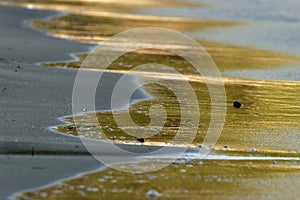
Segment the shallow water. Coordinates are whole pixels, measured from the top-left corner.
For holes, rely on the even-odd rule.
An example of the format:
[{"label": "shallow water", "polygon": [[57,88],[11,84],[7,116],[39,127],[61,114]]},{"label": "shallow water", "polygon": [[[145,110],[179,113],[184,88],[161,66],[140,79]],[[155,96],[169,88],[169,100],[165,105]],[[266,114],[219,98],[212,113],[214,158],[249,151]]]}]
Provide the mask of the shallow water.
[{"label": "shallow water", "polygon": [[[238,26],[213,29],[204,32],[190,33],[195,37],[199,37],[202,39],[212,40],[226,43],[250,46],[257,48],[269,49],[277,51],[285,51],[290,53],[300,55],[300,41],[298,35],[300,28],[300,12],[299,14],[300,4],[298,0],[289,0],[285,1],[281,0],[257,0],[253,1],[241,0],[232,0],[228,1],[216,0],[202,0],[201,3],[208,5],[200,8],[161,8],[139,9],[140,13],[162,16],[172,16],[189,17],[205,19],[218,19],[250,22],[245,26]],[[199,2],[196,0],[189,0],[192,2]]]},{"label": "shallow water", "polygon": [[[225,1],[217,0],[209,1],[203,0],[197,8],[194,4],[176,3],[170,7],[170,1],[155,2],[150,0],[143,3],[113,1],[108,4],[104,1],[87,2],[77,1],[46,1],[21,1],[21,6],[32,4],[33,8],[47,8],[70,12],[72,14],[33,22],[32,26],[48,32],[54,36],[92,43],[101,41],[123,30],[143,26],[158,26],[165,22],[163,26],[184,32],[201,42],[216,62],[222,73],[227,96],[225,125],[222,134],[214,148],[208,147],[213,152],[203,160],[196,154],[186,154],[176,162],[161,170],[138,175],[107,169],[63,182],[47,188],[20,194],[20,199],[33,198],[69,199],[80,198],[96,199],[100,197],[109,198],[138,199],[145,198],[150,189],[157,191],[162,199],[196,199],[200,197],[214,199],[258,199],[288,198],[295,199],[299,196],[299,163],[300,141],[298,140],[300,132],[300,71],[296,56],[300,55],[300,43],[298,39],[300,14],[298,12],[300,5],[296,0],[282,1],[277,0],[257,1],[235,0]],[[116,143],[123,143],[137,145],[136,138],[127,134],[124,130],[134,133],[144,128],[150,123],[149,112],[151,106],[155,104],[164,106],[169,115],[163,128],[150,127],[158,133],[147,139],[145,144],[158,145],[178,145],[171,142],[180,125],[180,102],[172,92],[165,88],[154,85],[148,85],[143,88],[153,98],[133,103],[129,106],[131,116],[140,127],[117,126],[110,110],[97,112],[99,127],[91,126],[89,113],[74,117],[82,122],[80,127],[73,124],[75,118],[67,117],[63,119],[71,123],[57,126],[54,130],[73,136],[86,138],[99,139],[104,135]],[[195,147],[202,143],[210,121],[211,103],[205,82],[193,74],[189,64],[176,56],[159,51],[154,53],[150,50],[145,52],[130,52],[117,60],[109,67],[111,72],[126,74],[132,66],[155,61],[172,66],[183,74],[195,90],[201,112],[201,119],[194,143],[185,145]],[[182,79],[173,77],[159,68],[155,74],[130,72],[139,79],[134,84],[141,84],[148,79],[164,81],[183,91],[181,84]],[[117,164],[124,168],[145,168],[160,164],[171,157],[158,157],[145,158],[145,163]],[[51,66],[78,67],[87,55],[79,54],[80,62],[68,62],[46,63]],[[141,16],[146,14],[185,17],[193,17],[198,19],[168,18],[159,18],[151,16]],[[238,100],[244,105],[239,109],[233,108],[232,102]],[[183,109],[187,112],[193,112],[187,103]],[[157,118],[161,113],[155,113],[152,117]],[[122,115],[124,111],[119,109],[118,114]],[[272,52],[269,50],[281,52],[286,54]]]},{"label": "shallow water", "polygon": [[[160,171],[155,171],[150,173],[133,175],[110,169],[86,175],[79,178],[67,181],[55,186],[30,193],[26,193],[17,199],[37,198],[66,199],[80,198],[99,199],[116,199],[118,198],[127,199],[197,199],[201,198],[210,199],[280,199],[285,198],[296,199],[299,194],[298,188],[299,186],[299,162],[287,161],[231,160],[200,160],[195,159],[185,160],[181,159]],[[119,167],[140,168],[148,167],[152,165],[158,165],[161,163],[155,161],[124,165]],[[149,191],[155,191],[156,196],[150,198]]]},{"label": "shallow water", "polygon": [[[188,32],[187,34],[195,38],[224,43],[229,44],[233,44],[282,52],[286,52],[295,55],[300,55],[300,41],[298,35],[300,31],[300,15],[299,13],[300,5],[299,1],[293,0],[284,1],[280,0],[271,1],[260,0],[252,1],[242,0],[244,1],[234,0],[227,1],[217,0],[202,0],[201,3],[207,5],[200,8],[163,8],[141,9],[138,11],[141,13],[162,16],[188,17],[206,19],[218,19],[247,22],[247,25],[233,26],[234,27],[209,28],[199,32]],[[241,70],[227,71],[223,74],[226,76],[234,76],[246,78],[259,79],[294,80],[300,80],[299,76],[300,68],[299,63],[291,67],[287,64],[283,69],[277,70],[249,70],[239,71]],[[195,0],[190,2],[199,2]]]},{"label": "shallow water", "polygon": [[[230,146],[230,150],[247,151],[252,148],[256,148],[260,151],[279,152],[298,152],[300,144],[299,140],[295,140],[299,135],[300,126],[299,122],[300,116],[300,102],[298,98],[300,86],[297,82],[278,82],[259,81],[236,79],[226,79],[225,84],[227,99],[227,109],[225,123],[220,137],[215,148],[221,148],[224,146]],[[171,143],[174,138],[181,125],[180,121],[182,113],[181,109],[189,111],[189,103],[184,107],[179,107],[176,96],[165,88],[157,86],[145,86],[146,91],[153,96],[153,99],[141,101],[133,104],[129,107],[132,119],[140,126],[118,126],[115,120],[116,115],[122,116],[126,114],[125,110],[110,112],[97,112],[97,119],[99,126],[93,124],[94,117],[93,113],[87,113],[77,117],[75,126],[73,116],[65,119],[72,124],[65,126],[66,125],[58,126],[58,130],[67,134],[96,139],[114,138],[114,142],[130,143],[135,144],[135,138],[126,133],[135,133],[141,130],[146,131],[151,128],[157,132],[153,136],[145,140],[151,144],[155,142]],[[210,105],[210,97],[205,83],[196,81],[190,81],[199,99],[199,105],[201,112],[201,118],[198,131],[193,142],[194,145],[201,144],[208,128],[211,110]],[[164,106],[169,115],[163,128],[147,126],[150,120],[149,113],[149,107],[156,104]],[[171,84],[175,87],[182,88],[182,80],[176,80],[167,78],[159,83]],[[242,108],[237,109],[232,106],[232,102],[238,98],[243,104]],[[150,117],[155,118],[159,117],[160,113],[157,113]],[[141,76],[141,80],[150,78]],[[189,133],[189,127],[185,130]],[[183,101],[189,99],[180,99]]]}]

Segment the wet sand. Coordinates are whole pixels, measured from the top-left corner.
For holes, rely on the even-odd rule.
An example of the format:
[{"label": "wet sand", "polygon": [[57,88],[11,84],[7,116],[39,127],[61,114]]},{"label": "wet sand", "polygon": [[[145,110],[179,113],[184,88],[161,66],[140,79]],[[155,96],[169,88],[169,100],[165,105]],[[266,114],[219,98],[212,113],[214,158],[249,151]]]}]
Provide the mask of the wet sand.
[{"label": "wet sand", "polygon": [[[1,157],[0,166],[0,199],[4,199],[9,195],[16,191],[30,188],[45,184],[57,179],[73,175],[84,170],[88,170],[99,167],[99,163],[89,156],[78,157],[58,156],[54,157],[44,156],[32,156],[32,150],[35,155],[40,153],[51,154],[55,153],[76,154],[82,152],[86,152],[78,140],[52,133],[46,130],[47,127],[58,123],[57,116],[71,113],[71,94],[75,71],[53,68],[46,68],[34,65],[33,63],[48,60],[54,60],[71,59],[67,53],[87,50],[90,46],[64,40],[56,39],[46,36],[42,33],[23,26],[23,19],[43,18],[57,13],[45,11],[33,11],[21,8],[7,7],[0,6],[0,44],[0,82],[1,90],[0,107],[1,111],[0,134],[1,141],[0,148]],[[42,167],[38,169],[34,167]]]},{"label": "wet sand", "polygon": [[[53,181],[72,176],[78,173],[98,168],[103,166],[87,152],[78,138],[65,136],[48,131],[47,127],[63,123],[57,119],[58,116],[71,115],[72,91],[76,70],[38,66],[32,63],[43,61],[67,60],[71,59],[70,53],[86,51],[92,46],[50,37],[43,33],[23,26],[23,19],[44,18],[58,13],[47,11],[29,10],[22,8],[0,6],[0,93],[0,164],[0,199],[4,199],[8,196],[17,191],[36,187],[47,184]],[[100,93],[102,100],[98,108],[110,109],[110,95],[113,83],[118,79],[118,74],[107,73],[103,89]],[[139,99],[144,97],[141,92],[133,98]]]},{"label": "wet sand", "polygon": [[[291,165],[287,162],[276,161],[276,165],[273,161],[243,160],[190,160],[188,161],[179,159],[178,161],[161,170],[141,174],[134,176],[129,173],[125,173],[112,169],[108,168],[102,171],[92,173],[63,182],[53,186],[30,192],[18,196],[20,200],[24,200],[29,198],[38,199],[42,197],[46,197],[50,199],[63,199],[70,200],[75,198],[102,199],[155,199],[148,196],[149,191],[156,191],[159,197],[156,199],[182,199],[186,200],[191,199],[257,199],[297,199],[299,192],[297,189],[299,186],[299,169],[296,164],[292,166],[296,168],[291,171]],[[123,167],[133,168],[137,169],[151,165],[159,165],[160,163],[153,161],[130,165],[123,165]]]},{"label": "wet sand", "polygon": [[[63,123],[57,120],[56,116],[65,116],[71,114],[71,95],[76,70],[36,66],[30,63],[42,61],[49,61],[69,59],[67,53],[87,50],[88,45],[80,44],[52,38],[45,36],[39,32],[28,29],[21,35],[17,35],[24,30],[19,26],[23,23],[16,23],[6,20],[1,22],[0,26],[6,27],[3,33],[19,40],[14,51],[4,46],[12,44],[7,41],[3,47],[3,57],[1,65],[1,87],[4,83],[1,98],[2,119],[1,128],[1,166],[1,195],[6,196],[16,191],[32,188],[47,184],[55,180],[70,177],[78,173],[99,168],[101,164],[96,162],[87,152],[76,137],[68,137],[48,131],[47,127]],[[121,74],[115,73],[106,73],[106,77],[103,87],[96,98],[102,99],[97,106],[98,110],[110,110],[110,96],[114,83]],[[15,15],[11,13],[18,12],[18,18],[35,17],[34,13],[39,11],[33,11],[16,8],[1,8],[4,16]],[[138,152],[148,150],[148,146],[125,145],[123,148]],[[102,153],[110,156],[114,154],[103,145]],[[142,99],[145,97],[141,90],[132,100]],[[267,165],[262,165],[262,171],[270,171]],[[257,171],[249,170],[250,178]],[[237,199],[246,193],[236,193]],[[36,194],[43,196],[42,189]],[[220,171],[225,169],[217,163]],[[110,168],[102,174],[110,173]],[[13,178],[9,178],[8,174],[14,174]],[[129,182],[128,188],[135,183]],[[260,177],[255,177],[258,181],[262,181]],[[93,179],[87,178],[89,184]],[[19,19],[10,18],[15,22]],[[278,178],[279,183],[284,179]],[[247,180],[242,179],[233,183]],[[48,43],[52,44],[48,50]],[[120,177],[127,177],[122,173]],[[171,170],[165,173],[172,174]],[[95,146],[100,144],[96,141]],[[183,188],[179,186],[178,191]],[[10,54],[11,50],[15,54]],[[247,168],[249,163],[245,163]],[[287,167],[291,167],[290,162]],[[112,174],[117,175],[117,171]],[[287,173],[283,176],[291,175]],[[249,188],[253,187],[253,182]],[[43,41],[38,43],[35,41]]]}]

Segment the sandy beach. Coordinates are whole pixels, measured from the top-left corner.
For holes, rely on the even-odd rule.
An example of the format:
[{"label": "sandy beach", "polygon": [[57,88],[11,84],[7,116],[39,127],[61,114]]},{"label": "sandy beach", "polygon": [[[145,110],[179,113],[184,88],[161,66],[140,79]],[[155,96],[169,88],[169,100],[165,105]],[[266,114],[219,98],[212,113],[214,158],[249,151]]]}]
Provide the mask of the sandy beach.
[{"label": "sandy beach", "polygon": [[[48,60],[62,60],[71,59],[68,53],[79,51],[87,50],[90,46],[48,37],[43,33],[24,26],[24,20],[29,20],[35,18],[42,18],[57,14],[53,12],[41,11],[32,11],[27,9],[0,6],[1,46],[0,77],[1,87],[1,121],[0,125],[1,135],[1,162],[0,169],[1,177],[0,198],[4,199],[16,191],[39,186],[50,182],[59,178],[63,178],[86,169],[87,170],[99,167],[99,163],[89,156],[72,157],[66,156],[46,156],[53,154],[74,154],[86,152],[79,141],[71,138],[52,133],[46,130],[47,127],[59,123],[57,116],[71,113],[71,98],[72,82],[76,72],[72,70],[39,67],[33,63]],[[45,154],[37,159],[32,156],[32,151]]]},{"label": "sandy beach", "polygon": [[[57,117],[72,114],[71,108],[72,102],[72,91],[76,70],[48,67],[35,66],[35,62],[48,61],[67,60],[72,59],[70,53],[86,51],[92,46],[47,36],[43,33],[24,26],[24,20],[47,17],[58,13],[47,11],[30,10],[22,8],[0,6],[0,49],[0,77],[1,93],[0,154],[0,175],[1,179],[0,188],[0,199],[4,199],[17,191],[33,188],[75,175],[77,173],[92,170],[101,167],[101,163],[94,159],[84,147],[78,138],[65,136],[51,132],[46,128],[62,123]],[[118,74],[114,73],[106,76],[104,91],[102,91],[100,109],[110,109],[110,97],[113,81],[117,80]],[[136,99],[142,98],[143,94],[137,95]],[[127,148],[136,148],[130,146]]]},{"label": "sandy beach", "polygon": [[[209,147],[212,152],[204,161],[197,153],[201,148],[202,134],[197,133],[193,148],[177,146],[166,148],[175,152],[188,149],[186,156],[160,170],[137,175],[120,171],[107,167],[92,156],[78,136],[77,129],[86,129],[86,135],[95,130],[89,128],[89,112],[82,116],[74,116],[86,123],[86,127],[76,127],[72,115],[72,94],[78,68],[95,44],[121,31],[123,27],[132,28],[143,25],[156,26],[160,24],[160,18],[170,22],[164,26],[200,37],[216,30],[229,29],[234,26],[239,31],[239,21],[235,21],[225,15],[223,20],[209,20],[181,18],[180,14],[174,18],[162,18],[154,16],[130,15],[131,1],[126,4],[115,3],[102,9],[108,12],[93,12],[89,3],[85,5],[88,9],[81,13],[71,9],[73,4],[66,3],[66,7],[57,6],[46,0],[44,3],[33,5],[42,9],[32,9],[32,5],[26,8],[9,6],[0,6],[0,192],[0,198],[36,199],[48,197],[53,199],[70,198],[109,199],[113,198],[136,199],[149,198],[148,192],[164,199],[232,199],[262,199],[287,197],[295,200],[299,195],[299,142],[293,139],[299,136],[299,73],[297,64],[299,57],[285,53],[239,46],[233,38],[233,44],[224,44],[224,38],[212,35],[214,42],[199,39],[216,62],[223,76],[227,95],[227,114],[223,132],[215,147]],[[112,65],[111,71],[104,72],[101,83],[95,95],[97,115],[104,117],[100,124],[104,127],[103,132],[115,140],[116,146],[124,150],[137,153],[151,152],[161,148],[158,144],[172,145],[173,134],[178,126],[178,111],[167,90],[156,87],[145,87],[136,91],[130,100],[135,111],[132,116],[139,116],[142,126],[150,121],[139,114],[153,104],[160,101],[169,106],[170,118],[166,129],[158,131],[157,137],[149,138],[144,145],[136,142],[134,137],[122,142],[123,130],[117,128],[111,112],[111,98],[115,85],[132,63],[138,65],[157,57],[156,61],[172,65],[180,71],[189,75],[189,69],[187,63],[172,55],[159,55],[163,52],[149,52],[128,53],[124,59],[115,61]],[[86,139],[90,146],[97,148],[96,154],[100,155],[117,169],[127,168],[131,170],[159,165],[173,158],[168,154],[149,158],[140,162],[124,164],[131,159],[127,154],[119,154],[104,141]],[[148,4],[157,9],[152,12],[140,9],[140,12],[157,15],[160,8],[171,3],[167,0],[160,4],[149,1],[135,5],[138,9]],[[131,73],[132,79],[124,84],[129,88],[138,85],[149,77]],[[199,104],[204,114],[204,122],[208,122],[210,99],[200,97]],[[183,6],[191,6],[199,9],[203,6],[177,0],[173,7],[166,9],[166,13],[172,13]],[[191,75],[190,83],[199,94],[207,92],[201,81]],[[237,100],[243,102],[241,109],[234,108],[231,103]],[[166,78],[166,82],[177,85],[179,81]],[[206,130],[208,125],[200,124],[199,132]],[[105,25],[98,29],[95,25],[100,20]],[[52,11],[44,10],[48,3]],[[287,194],[283,194],[280,190],[288,190]],[[107,4],[100,1],[99,7]],[[153,100],[149,99],[149,95],[154,96]],[[88,32],[95,29],[95,33]]]}]

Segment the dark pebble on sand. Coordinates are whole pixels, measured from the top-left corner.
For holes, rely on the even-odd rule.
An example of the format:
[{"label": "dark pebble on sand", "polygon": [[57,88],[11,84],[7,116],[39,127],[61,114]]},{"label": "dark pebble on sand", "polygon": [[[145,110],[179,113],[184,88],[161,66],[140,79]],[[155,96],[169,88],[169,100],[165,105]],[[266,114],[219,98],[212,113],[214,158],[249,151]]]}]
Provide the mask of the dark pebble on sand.
[{"label": "dark pebble on sand", "polygon": [[240,102],[236,101],[235,102],[234,100],[233,105],[235,108],[240,108],[242,105]]},{"label": "dark pebble on sand", "polygon": [[144,138],[137,138],[136,141],[142,143],[144,143],[145,139],[144,141]]}]

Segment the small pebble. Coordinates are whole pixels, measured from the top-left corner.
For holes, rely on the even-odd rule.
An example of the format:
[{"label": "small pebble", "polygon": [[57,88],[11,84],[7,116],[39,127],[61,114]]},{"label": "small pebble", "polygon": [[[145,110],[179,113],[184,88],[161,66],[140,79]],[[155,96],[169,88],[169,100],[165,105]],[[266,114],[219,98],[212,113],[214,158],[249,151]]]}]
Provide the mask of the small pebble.
[{"label": "small pebble", "polygon": [[248,151],[250,152],[258,152],[258,150],[254,148],[253,148]]},{"label": "small pebble", "polygon": [[144,138],[137,138],[136,141],[142,143],[144,143],[145,142]]},{"label": "small pebble", "polygon": [[124,136],[120,136],[120,140],[125,140],[126,138]]},{"label": "small pebble", "polygon": [[162,195],[155,190],[150,190],[146,193],[145,197],[146,195],[146,198],[150,199],[155,198],[157,198],[161,196]]},{"label": "small pebble", "polygon": [[240,108],[242,105],[240,102],[236,101],[235,102],[234,100],[233,105],[235,108]]},{"label": "small pebble", "polygon": [[111,132],[114,130],[112,128],[108,128],[108,131]]}]

